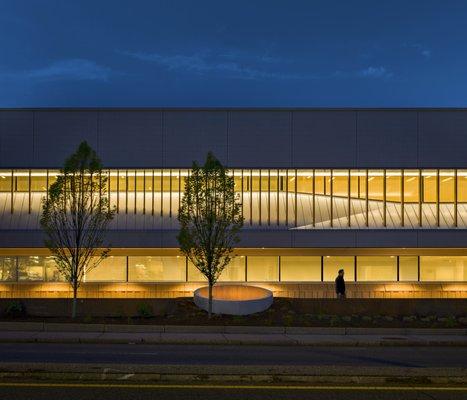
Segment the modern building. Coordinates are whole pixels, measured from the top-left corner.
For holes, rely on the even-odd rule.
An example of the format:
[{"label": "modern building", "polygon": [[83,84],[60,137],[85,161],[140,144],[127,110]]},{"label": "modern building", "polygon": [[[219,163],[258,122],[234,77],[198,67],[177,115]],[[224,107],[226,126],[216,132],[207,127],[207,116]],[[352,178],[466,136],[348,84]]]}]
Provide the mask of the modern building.
[{"label": "modern building", "polygon": [[338,269],[345,268],[349,297],[467,297],[467,109],[2,109],[0,118],[0,297],[65,297],[70,295],[68,285],[63,282],[45,248],[39,222],[41,201],[66,157],[85,139],[97,151],[108,171],[110,200],[118,210],[107,236],[112,248],[111,256],[85,277],[80,297],[173,297],[191,295],[193,290],[203,284],[203,278],[177,249],[177,214],[185,179],[193,160],[203,161],[209,149],[229,168],[234,177],[245,220],[237,256],[221,277],[221,281],[243,282],[271,288],[276,295],[296,297],[334,297],[333,282]]}]

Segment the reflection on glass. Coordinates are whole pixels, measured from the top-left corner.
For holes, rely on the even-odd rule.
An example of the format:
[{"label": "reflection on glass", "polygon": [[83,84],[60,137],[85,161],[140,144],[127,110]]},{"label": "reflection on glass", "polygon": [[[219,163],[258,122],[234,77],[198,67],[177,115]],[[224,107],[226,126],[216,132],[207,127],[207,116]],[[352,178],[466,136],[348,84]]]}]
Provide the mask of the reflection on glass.
[{"label": "reflection on glass", "polygon": [[128,259],[128,281],[155,281],[186,281],[186,258],[181,256],[165,256],[161,257],[157,256],[130,256]]},{"label": "reflection on glass", "polygon": [[44,257],[36,256],[22,256],[18,258],[18,281],[40,281],[44,280]]},{"label": "reflection on glass", "polygon": [[16,281],[16,257],[6,256],[2,257],[0,257],[0,281]]},{"label": "reflection on glass", "polygon": [[46,277],[46,281],[51,282],[63,282],[66,280],[64,275],[60,273],[60,272],[57,267],[57,265],[53,257],[44,257],[44,262]]}]

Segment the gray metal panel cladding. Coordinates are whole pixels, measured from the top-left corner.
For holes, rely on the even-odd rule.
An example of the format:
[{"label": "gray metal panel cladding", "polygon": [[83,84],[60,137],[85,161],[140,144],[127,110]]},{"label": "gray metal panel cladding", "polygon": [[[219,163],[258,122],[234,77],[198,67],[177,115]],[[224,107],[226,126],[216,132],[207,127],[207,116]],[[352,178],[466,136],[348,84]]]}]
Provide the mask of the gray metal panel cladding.
[{"label": "gray metal panel cladding", "polygon": [[0,111],[0,165],[3,167],[29,167],[33,166],[33,158],[34,140],[33,135],[34,113],[31,111]]},{"label": "gray metal panel cladding", "polygon": [[358,134],[357,143],[357,156],[356,165],[362,168],[413,168],[417,166],[417,159],[418,155],[417,146],[417,112],[413,111],[357,111],[357,129]]},{"label": "gray metal panel cladding", "polygon": [[292,130],[293,167],[300,168],[355,167],[357,163],[356,150],[356,146],[357,142],[356,137],[356,111],[293,111]]},{"label": "gray metal panel cladding", "polygon": [[162,112],[158,111],[99,111],[99,153],[105,166],[111,168],[134,168],[157,167],[162,166],[163,160],[163,141],[164,117]]},{"label": "gray metal panel cladding", "polygon": [[[244,230],[241,234],[240,248],[332,248],[461,248],[465,245],[467,234],[466,230],[426,230],[403,232],[392,230],[326,230],[290,231],[282,230],[271,231],[251,230]],[[144,230],[138,229],[136,230],[109,230],[106,236],[106,243],[113,247],[139,247],[143,248],[178,247],[176,236],[177,230]],[[35,247],[40,248],[44,246],[44,236],[41,230],[0,230],[0,240],[3,247]]]},{"label": "gray metal panel cladding", "polygon": [[67,156],[73,152],[82,141],[87,141],[93,149],[98,149],[97,122],[98,113],[89,111],[67,112],[36,111],[34,114],[34,158],[33,165],[39,167],[53,167],[62,165]]},{"label": "gray metal panel cladding", "polygon": [[191,166],[192,161],[204,162],[207,152],[212,151],[219,160],[224,164],[228,163],[228,133],[229,113],[225,111],[168,111],[164,113],[164,131],[163,150],[164,166],[171,168],[174,167],[184,167]]},{"label": "gray metal panel cladding", "polygon": [[291,134],[292,124],[290,111],[231,111],[229,125],[229,164],[231,167],[272,168],[286,168],[292,166],[291,147]]},{"label": "gray metal panel cladding", "polygon": [[419,168],[426,168],[435,167],[442,168],[467,168],[467,110],[455,110],[435,111],[419,111]]},{"label": "gray metal panel cladding", "polygon": [[58,168],[81,140],[86,140],[97,150],[107,168],[165,168],[189,167],[193,160],[203,161],[206,152],[212,150],[221,161],[232,167],[257,168],[467,168],[467,110],[461,109],[210,109],[6,109],[0,110],[0,165],[4,168]]}]

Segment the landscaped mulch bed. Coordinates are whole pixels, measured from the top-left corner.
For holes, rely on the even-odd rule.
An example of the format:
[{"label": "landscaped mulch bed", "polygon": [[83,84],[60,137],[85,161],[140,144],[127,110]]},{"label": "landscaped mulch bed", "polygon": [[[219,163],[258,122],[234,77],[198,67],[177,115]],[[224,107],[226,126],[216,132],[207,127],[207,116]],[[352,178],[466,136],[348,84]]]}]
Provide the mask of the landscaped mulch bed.
[{"label": "landscaped mulch bed", "polygon": [[[117,317],[95,317],[91,315],[82,315],[73,320],[66,317],[32,317],[27,315],[3,316],[0,320],[7,321],[26,321],[65,322],[123,324],[183,325],[236,325],[259,326],[273,326],[360,327],[386,327],[401,328],[405,327],[420,328],[458,328],[467,327],[467,315],[450,315],[441,317],[436,315],[415,315],[393,316],[386,313],[351,314],[350,303],[345,300],[337,303],[342,311],[339,315],[322,312],[308,312],[307,301],[303,299],[296,299],[276,298],[271,308],[264,312],[246,316],[213,315],[211,319],[207,319],[207,313],[199,309],[190,298],[174,299],[170,306],[165,310],[163,315],[154,315],[150,303],[140,300],[137,316],[122,315]],[[349,314],[344,311],[349,308]]]}]

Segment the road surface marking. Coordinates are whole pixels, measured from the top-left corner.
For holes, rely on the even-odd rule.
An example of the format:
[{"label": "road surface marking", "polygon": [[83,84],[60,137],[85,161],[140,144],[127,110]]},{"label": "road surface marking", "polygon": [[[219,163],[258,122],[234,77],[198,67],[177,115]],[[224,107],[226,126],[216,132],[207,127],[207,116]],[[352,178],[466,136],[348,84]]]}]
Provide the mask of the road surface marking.
[{"label": "road surface marking", "polygon": [[189,384],[185,385],[181,384],[117,384],[73,383],[18,383],[0,382],[0,387],[47,387],[86,388],[115,388],[148,389],[226,389],[269,390],[342,390],[365,391],[423,391],[456,391],[467,392],[467,386],[456,386],[452,387],[442,386],[348,386],[305,386],[271,385],[197,385]]}]

